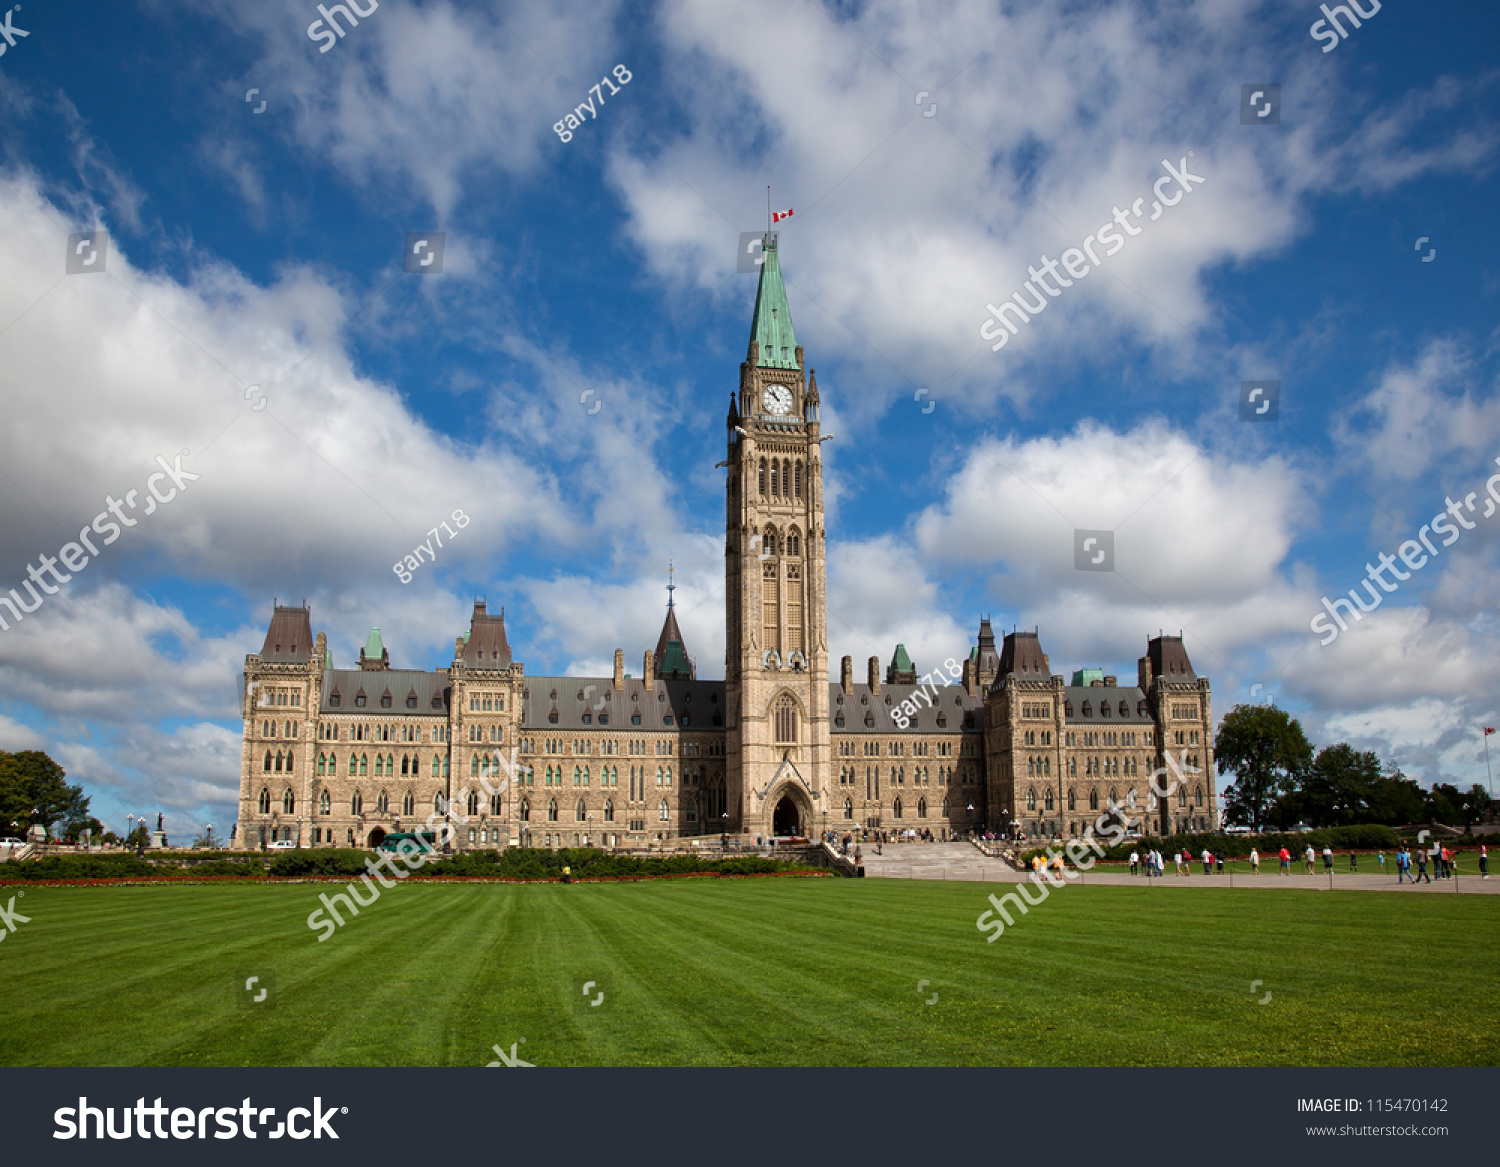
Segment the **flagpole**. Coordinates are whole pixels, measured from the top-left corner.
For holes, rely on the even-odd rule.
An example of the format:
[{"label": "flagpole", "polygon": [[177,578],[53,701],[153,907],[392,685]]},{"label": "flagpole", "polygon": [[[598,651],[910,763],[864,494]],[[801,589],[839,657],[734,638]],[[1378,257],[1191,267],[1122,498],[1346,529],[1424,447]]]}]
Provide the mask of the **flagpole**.
[{"label": "flagpole", "polygon": [[767,235],[769,236],[771,229],[771,217],[772,213],[771,208],[771,188],[768,183],[767,190]]},{"label": "flagpole", "polygon": [[1487,795],[1492,803],[1494,799],[1493,792],[1493,781],[1488,750],[1488,737],[1490,733],[1489,729],[1484,729],[1483,738],[1485,747],[1487,774]]}]

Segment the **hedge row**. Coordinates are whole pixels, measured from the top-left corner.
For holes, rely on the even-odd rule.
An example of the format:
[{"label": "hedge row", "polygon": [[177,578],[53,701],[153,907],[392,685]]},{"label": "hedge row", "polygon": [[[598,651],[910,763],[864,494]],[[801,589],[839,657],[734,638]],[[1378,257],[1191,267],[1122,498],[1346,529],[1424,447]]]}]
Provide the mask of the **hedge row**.
[{"label": "hedge row", "polygon": [[[1396,850],[1402,841],[1391,827],[1377,825],[1358,825],[1313,830],[1308,832],[1249,835],[1229,835],[1206,833],[1173,835],[1164,837],[1146,836],[1105,849],[1108,860],[1127,860],[1133,850],[1142,853],[1155,849],[1167,856],[1184,849],[1194,856],[1200,856],[1204,850],[1230,858],[1247,858],[1253,848],[1264,858],[1275,856],[1284,845],[1296,857],[1310,845],[1320,854],[1325,845],[1340,853],[1349,851]],[[1028,863],[1033,855],[1046,855],[1045,848],[1035,848],[1022,853],[1022,860]]]},{"label": "hedge row", "polygon": [[[739,875],[782,873],[803,870],[797,864],[753,856],[713,860],[691,855],[640,857],[607,854],[598,848],[561,850],[517,849],[463,853],[425,863],[420,873],[437,877],[475,877],[532,879],[555,879],[567,864],[573,876],[584,878],[633,876],[642,877],[704,873]],[[261,856],[237,860],[218,857],[184,865],[138,858],[133,854],[86,854],[57,856],[0,865],[0,880],[27,880],[106,879],[184,876],[297,877],[354,877],[364,874],[372,852],[352,849],[305,849],[277,853],[265,864]]]}]

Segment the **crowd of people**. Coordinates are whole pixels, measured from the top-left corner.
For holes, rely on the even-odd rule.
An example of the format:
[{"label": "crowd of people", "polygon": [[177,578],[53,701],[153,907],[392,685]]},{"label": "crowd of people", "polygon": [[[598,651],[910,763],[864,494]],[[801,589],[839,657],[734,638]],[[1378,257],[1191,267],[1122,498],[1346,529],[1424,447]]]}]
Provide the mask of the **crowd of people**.
[{"label": "crowd of people", "polygon": [[[1458,852],[1440,844],[1434,844],[1431,848],[1412,850],[1403,844],[1394,854],[1398,882],[1433,882],[1428,873],[1429,859],[1438,879],[1452,878],[1457,872]],[[1153,849],[1143,853],[1134,848],[1129,855],[1130,874],[1162,877],[1165,872],[1166,861],[1161,852]],[[1205,849],[1199,857],[1204,875],[1224,872],[1225,856]],[[1173,865],[1178,876],[1191,876],[1195,856],[1183,848],[1173,853]],[[1292,853],[1283,845],[1277,853],[1279,874],[1290,877],[1293,860]],[[1310,844],[1301,856],[1307,874],[1315,874],[1319,852]],[[1321,853],[1324,874],[1333,873],[1336,855],[1326,844]],[[1489,879],[1487,846],[1482,844],[1478,852],[1479,871],[1483,879]],[[1252,875],[1259,875],[1261,858],[1259,850],[1252,848],[1248,857]],[[1358,853],[1352,850],[1346,853],[1349,873],[1358,873]],[[1375,853],[1378,875],[1386,872],[1386,853],[1380,850]],[[1412,865],[1415,860],[1417,874],[1412,876]]]}]

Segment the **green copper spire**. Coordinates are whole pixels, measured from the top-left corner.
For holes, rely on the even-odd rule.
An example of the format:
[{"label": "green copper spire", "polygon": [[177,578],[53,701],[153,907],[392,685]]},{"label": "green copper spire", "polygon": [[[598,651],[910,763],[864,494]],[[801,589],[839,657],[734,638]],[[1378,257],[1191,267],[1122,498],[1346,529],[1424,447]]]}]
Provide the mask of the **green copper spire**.
[{"label": "green copper spire", "polygon": [[379,660],[385,653],[379,628],[373,626],[364,648],[365,656],[370,659]]},{"label": "green copper spire", "polygon": [[763,249],[763,259],[754,311],[751,340],[760,346],[757,366],[763,368],[796,369],[796,341],[778,259],[776,236],[768,233]]}]

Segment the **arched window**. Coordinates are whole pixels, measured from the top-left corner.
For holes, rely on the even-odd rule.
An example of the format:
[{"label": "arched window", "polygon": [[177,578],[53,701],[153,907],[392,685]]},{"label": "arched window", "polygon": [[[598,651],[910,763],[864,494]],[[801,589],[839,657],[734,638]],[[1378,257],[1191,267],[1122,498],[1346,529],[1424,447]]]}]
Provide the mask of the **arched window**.
[{"label": "arched window", "polygon": [[797,712],[795,700],[788,694],[784,694],[777,702],[774,715],[775,741],[779,743],[795,743],[797,739]]},{"label": "arched window", "polygon": [[784,460],[782,463],[782,494],[786,497],[790,498],[792,485],[791,478],[791,466],[790,461]]},{"label": "arched window", "polygon": [[325,789],[320,793],[319,800],[319,813],[325,815],[331,814],[331,799],[329,791]]},{"label": "arched window", "polygon": [[767,492],[767,465],[765,459],[761,459],[759,463],[759,494],[764,497]]},{"label": "arched window", "polygon": [[388,813],[389,805],[389,799],[386,791],[382,789],[377,796],[376,805],[376,812],[380,814],[384,814]]},{"label": "arched window", "polygon": [[941,813],[943,818],[948,818],[950,813],[950,806],[949,799],[945,796],[942,801],[941,808]]},{"label": "arched window", "polygon": [[1091,810],[1097,810],[1099,806],[1099,797],[1097,789],[1091,789],[1089,795],[1089,806]]},{"label": "arched window", "polygon": [[263,772],[271,772],[272,768],[272,756],[271,751],[267,750],[264,757]]},{"label": "arched window", "polygon": [[367,758],[365,755],[361,755],[359,761],[359,770],[360,776],[367,776]]},{"label": "arched window", "polygon": [[668,800],[664,798],[660,801],[659,808],[659,822],[670,822],[670,809]]},{"label": "arched window", "polygon": [[290,814],[294,813],[295,809],[295,798],[292,791],[289,787],[284,793],[282,807],[283,813]]},{"label": "arched window", "polygon": [[580,798],[577,802],[575,808],[575,820],[579,822],[586,822],[586,808],[584,800]]},{"label": "arched window", "polygon": [[1178,792],[1178,807],[1184,807],[1187,805],[1187,792],[1185,787],[1179,787]]},{"label": "arched window", "polygon": [[363,804],[362,793],[357,790],[351,795],[350,809],[352,814],[357,816],[362,814],[363,810]]},{"label": "arched window", "polygon": [[403,796],[401,814],[406,817],[414,816],[414,795],[409,789]]},{"label": "arched window", "polygon": [[432,756],[431,767],[431,776],[435,778],[439,776],[439,755],[435,754]]},{"label": "arched window", "polygon": [[530,806],[529,799],[522,797],[519,808],[519,815],[520,821],[526,822],[530,822]]},{"label": "arched window", "polygon": [[326,755],[319,753],[317,764],[317,774],[321,776],[326,774]]},{"label": "arched window", "polygon": [[779,462],[772,459],[771,468],[771,479],[770,477],[771,488],[770,492],[773,497],[780,495],[779,482]]},{"label": "arched window", "polygon": [[547,818],[549,822],[559,822],[557,801],[551,798],[548,803],[547,812]]},{"label": "arched window", "polygon": [[478,755],[473,755],[471,758],[471,777],[479,777],[479,759]]},{"label": "arched window", "polygon": [[490,796],[489,809],[491,815],[499,816],[502,812],[502,795],[497,793]]},{"label": "arched window", "polygon": [[802,464],[800,460],[795,464],[794,476],[795,497],[800,500],[802,496]]},{"label": "arched window", "polygon": [[1035,811],[1037,808],[1037,796],[1034,788],[1028,788],[1026,799],[1026,809],[1029,811]]},{"label": "arched window", "polygon": [[606,799],[603,809],[603,822],[614,822],[614,804],[612,799]]},{"label": "arched window", "polygon": [[1069,811],[1073,811],[1076,810],[1076,794],[1074,790],[1069,789],[1067,798]]},{"label": "arched window", "polygon": [[1046,811],[1051,812],[1054,808],[1054,799],[1052,790],[1048,788],[1045,793],[1044,802]]},{"label": "arched window", "polygon": [[903,816],[904,810],[901,798],[899,796],[894,800],[893,809],[894,818],[901,819]]},{"label": "arched window", "polygon": [[375,766],[375,776],[382,776],[384,772],[383,765],[383,757],[377,754]]},{"label": "arched window", "polygon": [[260,794],[258,806],[260,814],[269,814],[271,807],[271,800],[268,788],[263,788]]},{"label": "arched window", "polygon": [[847,820],[853,819],[854,813],[852,799],[846,798],[843,804],[843,817]]},{"label": "arched window", "polygon": [[763,534],[761,552],[762,556],[771,556],[777,554],[777,533],[774,526],[768,525]]},{"label": "arched window", "polygon": [[1200,808],[1204,806],[1204,794],[1202,786],[1196,786],[1194,793],[1194,802],[1196,806]]},{"label": "arched window", "polygon": [[919,820],[927,818],[927,805],[925,797],[919,798],[917,812]]}]

